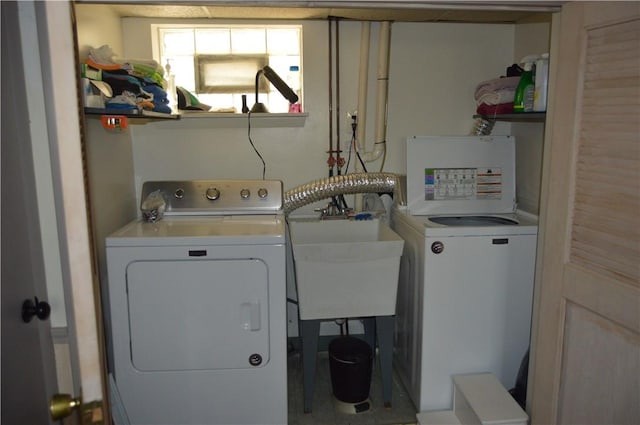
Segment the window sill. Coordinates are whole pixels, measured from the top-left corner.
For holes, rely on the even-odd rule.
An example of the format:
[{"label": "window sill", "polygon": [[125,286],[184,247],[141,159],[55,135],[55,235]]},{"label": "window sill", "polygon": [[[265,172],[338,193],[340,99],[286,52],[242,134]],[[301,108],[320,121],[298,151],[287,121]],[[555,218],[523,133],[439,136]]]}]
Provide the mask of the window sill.
[{"label": "window sill", "polygon": [[162,113],[145,110],[128,110],[118,109],[96,108],[84,107],[85,116],[99,119],[103,116],[123,116],[129,119],[131,124],[147,124],[145,123],[161,120],[177,120],[181,117],[177,116],[179,115]]},{"label": "window sill", "polygon": [[[246,128],[248,124],[249,114],[226,113],[206,112],[187,112],[179,114],[181,125],[185,126],[194,127],[206,126],[208,128],[214,127],[237,128]],[[250,115],[250,121],[251,127],[260,128],[299,127],[304,127],[308,113],[254,113]]]},{"label": "window sill", "polygon": [[[171,127],[208,128],[216,127],[221,128],[247,128],[248,114],[207,112],[203,111],[183,112],[176,114],[167,114],[148,111],[126,111],[103,109],[85,108],[85,115],[92,117],[99,117],[103,115],[122,115],[129,118],[129,124],[137,124],[160,123]],[[252,128],[304,127],[308,113],[253,113],[250,118]]]}]

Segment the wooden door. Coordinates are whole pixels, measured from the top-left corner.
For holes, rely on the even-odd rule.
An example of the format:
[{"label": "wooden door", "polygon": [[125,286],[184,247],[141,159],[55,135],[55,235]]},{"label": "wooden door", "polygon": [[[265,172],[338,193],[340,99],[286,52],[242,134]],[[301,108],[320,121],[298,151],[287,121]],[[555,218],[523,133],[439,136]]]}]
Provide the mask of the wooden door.
[{"label": "wooden door", "polygon": [[[2,2],[2,194],[2,320],[2,417],[5,424],[5,397],[16,396],[23,385],[20,375],[30,377],[30,386],[45,389],[47,396],[51,396],[50,374],[55,389],[55,364],[47,357],[51,348],[51,329],[48,324],[41,329],[42,351],[47,354],[41,368],[26,371],[13,369],[5,377],[5,350],[12,350],[5,342],[5,316],[13,318],[16,305],[5,305],[5,275],[15,279],[30,270],[34,279],[24,279],[23,285],[32,280],[41,285],[50,274],[42,265],[57,262],[65,300],[67,329],[71,354],[72,379],[76,392],[73,396],[97,407],[89,411],[86,423],[100,420],[101,412],[99,406],[105,392],[98,326],[92,252],[90,243],[81,150],[77,84],[78,71],[75,59],[71,4],[67,1],[57,2],[21,1],[17,2]],[[13,422],[7,419],[7,424],[48,424],[48,399],[45,406],[24,396],[24,404],[14,406],[25,414],[31,410],[45,416]],[[14,159],[23,161],[23,168],[14,172],[23,174],[5,182],[5,164],[15,166]],[[58,231],[53,238],[41,236],[50,225]],[[21,296],[47,298],[41,292],[31,290]],[[16,346],[14,355],[29,355],[29,349]],[[23,235],[30,237],[29,245],[19,252]],[[28,156],[36,150],[40,152],[38,165],[34,163],[36,155]],[[18,227],[20,216],[24,217],[26,229]],[[8,262],[8,258],[17,261],[12,268]],[[22,210],[12,210],[14,201]],[[14,156],[5,158],[5,153],[15,152]],[[5,213],[12,218],[5,223]],[[49,172],[42,172],[43,164]]]},{"label": "wooden door", "polygon": [[533,335],[529,406],[534,424],[640,424],[640,2],[568,2],[553,24],[552,68],[542,192],[540,256],[538,271]]},{"label": "wooden door", "polygon": [[33,318],[26,324],[21,317],[21,306],[25,300],[37,297],[40,303],[48,300],[36,198],[32,195],[35,191],[35,180],[28,109],[18,21],[18,4],[14,2],[2,2],[1,40],[2,44],[2,63],[13,65],[2,68],[2,152],[1,157],[2,215],[1,219],[2,251],[1,295],[2,307],[2,387],[1,422],[5,425],[38,424],[52,424],[49,413],[49,399],[57,391],[57,385],[54,352],[49,318]]}]

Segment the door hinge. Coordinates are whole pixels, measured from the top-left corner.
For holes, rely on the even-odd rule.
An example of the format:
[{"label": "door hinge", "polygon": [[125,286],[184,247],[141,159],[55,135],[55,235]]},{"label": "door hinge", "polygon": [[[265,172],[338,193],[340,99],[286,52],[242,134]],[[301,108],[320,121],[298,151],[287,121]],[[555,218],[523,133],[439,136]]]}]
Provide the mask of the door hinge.
[{"label": "door hinge", "polygon": [[96,400],[82,405],[82,425],[104,425],[103,402],[100,400]]}]

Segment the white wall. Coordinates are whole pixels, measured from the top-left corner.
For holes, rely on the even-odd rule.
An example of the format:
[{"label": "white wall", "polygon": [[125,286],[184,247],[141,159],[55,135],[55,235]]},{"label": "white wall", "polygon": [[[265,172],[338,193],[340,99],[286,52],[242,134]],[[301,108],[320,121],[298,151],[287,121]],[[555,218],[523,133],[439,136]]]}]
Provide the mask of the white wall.
[{"label": "white wall", "polygon": [[123,56],[123,39],[121,21],[119,17],[106,5],[97,5],[79,4],[75,3],[74,7],[76,18],[76,28],[78,36],[79,52],[80,58],[86,58],[90,48],[97,48],[103,45],[109,45],[117,56]]},{"label": "white wall", "polygon": [[[511,133],[516,139],[516,187],[519,208],[538,215],[544,134],[544,123],[513,123]],[[517,62],[529,54],[537,54],[548,53],[550,48],[550,23],[531,23],[516,25],[514,57]]]},{"label": "white wall", "polygon": [[[389,127],[389,140],[392,146],[388,162],[390,171],[406,172],[405,148],[402,142],[406,137],[413,135],[469,135],[473,122],[472,117],[476,110],[473,94],[478,83],[505,74],[506,68],[513,63],[513,25],[462,24],[443,24],[414,23],[410,24],[394,24],[395,38],[392,47],[392,62],[390,88]],[[508,126],[499,123],[495,128],[495,133],[508,134]]]},{"label": "white wall", "polygon": [[[405,137],[412,135],[468,134],[474,111],[473,92],[478,82],[505,74],[505,68],[528,54],[548,51],[550,26],[546,23],[497,24],[404,23],[392,23],[391,56],[388,107],[387,154],[384,171],[405,173]],[[262,166],[249,144],[246,129],[222,127],[216,119],[195,125],[193,121],[156,123],[132,127],[136,195],[144,180],[167,179],[261,178]],[[310,114],[303,128],[253,128],[252,138],[267,163],[267,178],[282,179],[287,189],[329,175],[326,163],[329,137],[327,21],[304,21],[304,57],[305,111]],[[92,47],[109,44],[118,55],[135,58],[152,57],[152,23],[171,22],[211,23],[211,20],[157,20],[138,18],[119,19],[102,5],[76,5],[81,57]],[[517,193],[520,207],[537,214],[538,206],[544,124],[510,124],[498,122],[494,128],[493,134],[513,134],[517,141]],[[334,134],[340,128],[339,137],[345,158],[351,131],[347,113],[357,109],[357,96],[360,32],[360,22],[340,22],[340,104],[333,108],[340,113],[340,123],[334,123]],[[374,135],[375,85],[379,23],[372,23],[366,138],[370,147]],[[368,165],[368,170],[379,170],[379,161]],[[299,211],[303,212],[312,210],[313,205]]]},{"label": "white wall", "polygon": [[[506,67],[513,63],[515,25],[496,24],[405,23],[396,22],[392,24],[388,117],[388,150],[384,171],[405,173],[405,155],[404,140],[411,135],[469,134],[475,109],[473,93],[478,82],[504,74]],[[249,144],[246,128],[219,128],[214,120],[210,120],[210,129],[190,128],[188,121],[162,122],[132,128],[134,163],[137,187],[145,180],[170,179],[261,178],[262,166]],[[284,180],[285,189],[328,176],[326,163],[329,137],[327,21],[305,21],[303,27],[304,110],[310,114],[303,128],[254,128],[250,136],[267,163],[267,178]],[[360,22],[340,22],[340,140],[344,150],[352,134],[346,112],[356,110],[360,36]],[[151,53],[150,26],[152,19],[126,18],[123,22],[124,53],[129,57],[149,57]],[[367,127],[367,139],[372,140],[376,96],[375,85],[379,23],[372,24]],[[495,131],[507,134],[509,126],[498,124]],[[370,171],[379,169],[379,162],[367,165]]]}]

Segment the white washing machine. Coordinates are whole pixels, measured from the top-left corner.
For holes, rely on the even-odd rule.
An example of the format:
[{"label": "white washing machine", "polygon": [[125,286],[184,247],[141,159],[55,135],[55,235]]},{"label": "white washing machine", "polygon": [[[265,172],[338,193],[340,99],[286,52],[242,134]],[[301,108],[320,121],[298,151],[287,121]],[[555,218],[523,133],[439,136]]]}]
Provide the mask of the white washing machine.
[{"label": "white washing machine", "polygon": [[406,201],[392,209],[391,226],[406,242],[401,262],[397,306],[394,364],[418,411],[451,409],[453,391],[452,374],[492,372],[507,389],[514,386],[520,364],[529,346],[537,233],[537,216],[515,210],[515,140],[510,136],[463,137],[412,137],[407,140],[407,162]]},{"label": "white washing machine", "polygon": [[285,221],[282,211],[283,194],[281,182],[260,180],[223,181],[148,182],[143,185],[142,200],[152,193],[161,194],[165,201],[165,217],[155,222],[134,221],[107,237],[109,338],[111,371],[131,424],[199,424],[287,424]]}]

